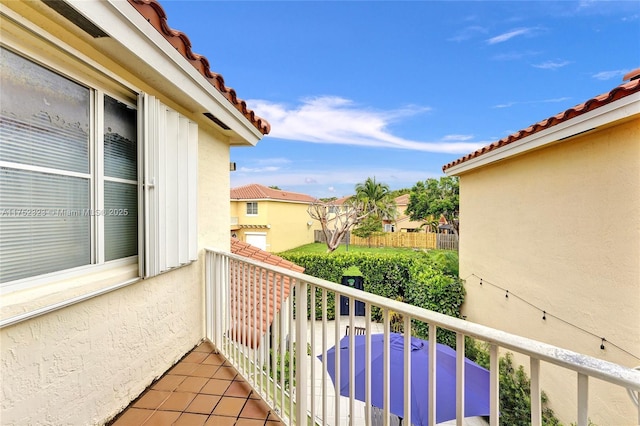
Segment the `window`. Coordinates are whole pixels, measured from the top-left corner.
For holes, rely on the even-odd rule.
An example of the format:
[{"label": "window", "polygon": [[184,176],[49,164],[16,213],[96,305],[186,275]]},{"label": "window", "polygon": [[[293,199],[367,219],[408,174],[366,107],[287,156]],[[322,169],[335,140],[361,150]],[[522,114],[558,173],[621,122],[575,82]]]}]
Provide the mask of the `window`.
[{"label": "window", "polygon": [[249,215],[257,215],[258,213],[258,203],[256,202],[247,202],[246,205],[246,214]]},{"label": "window", "polygon": [[197,259],[196,205],[197,165],[197,125],[148,95],[124,97],[120,94],[106,93],[96,85],[76,81],[0,46],[0,71],[2,91],[0,118],[0,259],[0,286],[8,288],[37,276],[84,266],[106,264],[113,261],[135,262],[138,256],[146,261],[140,263],[141,276],[151,276]]},{"label": "window", "polygon": [[0,204],[0,283],[70,268],[137,255],[137,113],[133,103],[126,104],[67,78],[10,51],[2,48],[0,52],[3,99],[0,117]]}]

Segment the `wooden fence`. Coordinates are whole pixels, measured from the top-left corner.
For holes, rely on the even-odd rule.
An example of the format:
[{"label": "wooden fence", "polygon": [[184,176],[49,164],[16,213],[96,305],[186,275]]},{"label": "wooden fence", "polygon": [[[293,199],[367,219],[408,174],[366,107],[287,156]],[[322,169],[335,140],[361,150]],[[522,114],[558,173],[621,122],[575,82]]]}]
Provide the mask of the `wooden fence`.
[{"label": "wooden fence", "polygon": [[437,233],[437,249],[453,250],[457,251],[459,246],[458,245],[458,235],[454,234],[447,234]]},{"label": "wooden fence", "polygon": [[355,245],[377,247],[397,247],[421,249],[437,249],[458,250],[458,240],[457,235],[429,233],[409,233],[397,232],[395,233],[386,233],[368,238],[360,238],[355,236],[351,236],[351,244]]},{"label": "wooden fence", "polygon": [[[385,233],[367,238],[360,238],[347,232],[340,244],[348,244],[360,246],[383,247],[393,247],[423,249],[435,249],[458,250],[458,236],[454,234],[426,233],[414,233],[398,232],[390,233]],[[326,243],[326,239],[322,231],[315,230],[315,242],[319,242]]]},{"label": "wooden fence", "polygon": [[[314,242],[317,243],[326,243],[327,241],[325,234],[320,230],[315,230],[314,233]],[[351,240],[352,238],[349,231],[342,238],[342,239],[339,244],[351,244]]]}]

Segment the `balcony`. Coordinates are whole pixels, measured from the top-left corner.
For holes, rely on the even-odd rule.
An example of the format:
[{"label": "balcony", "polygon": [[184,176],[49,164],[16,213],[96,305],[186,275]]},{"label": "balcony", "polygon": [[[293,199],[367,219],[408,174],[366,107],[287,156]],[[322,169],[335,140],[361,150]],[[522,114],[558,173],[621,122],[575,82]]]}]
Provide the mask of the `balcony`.
[{"label": "balcony", "polygon": [[[499,391],[498,369],[499,351],[504,350],[528,357],[531,380],[531,425],[542,425],[541,373],[548,365],[568,371],[575,377],[577,405],[577,426],[586,426],[589,421],[589,399],[598,396],[590,395],[590,381],[603,381],[618,389],[627,390],[637,406],[637,394],[640,390],[640,372],[629,368],[546,344],[426,310],[278,267],[268,265],[226,252],[207,250],[205,270],[206,336],[218,351],[285,424],[322,424],[339,425],[378,424],[391,425],[394,417],[390,410],[390,362],[385,351],[382,372],[365,368],[365,383],[370,384],[372,375],[383,375],[383,407],[376,408],[371,405],[371,388],[367,385],[363,401],[356,400],[351,383],[348,397],[336,395],[333,383],[319,357],[325,360],[331,348],[340,344],[347,328],[364,332],[368,354],[372,335],[382,335],[387,348],[392,334],[391,313],[402,315],[404,329],[409,330],[413,321],[427,324],[430,336],[436,335],[436,330],[450,330],[456,335],[456,419],[452,424],[470,424],[464,411],[465,365],[464,351],[465,337],[488,343],[490,350],[489,425],[499,425]],[[429,399],[423,402],[428,408],[428,425],[436,425],[436,345],[429,345],[428,379]],[[345,356],[336,351],[334,357],[335,369],[339,371],[341,362],[354,367],[356,359],[352,348]],[[332,315],[330,300],[338,307],[342,296],[349,299],[349,316]],[[412,424],[409,391],[405,390],[403,425]],[[412,369],[411,361],[406,361],[403,370],[404,383],[408,383]],[[364,303],[364,316],[356,316],[354,307],[356,300]],[[404,345],[404,360],[410,360],[408,345]],[[380,323],[372,321],[373,311],[382,319]],[[346,338],[353,349],[354,332]],[[340,388],[339,375],[336,379],[336,388]],[[404,335],[405,343],[411,336]]]}]

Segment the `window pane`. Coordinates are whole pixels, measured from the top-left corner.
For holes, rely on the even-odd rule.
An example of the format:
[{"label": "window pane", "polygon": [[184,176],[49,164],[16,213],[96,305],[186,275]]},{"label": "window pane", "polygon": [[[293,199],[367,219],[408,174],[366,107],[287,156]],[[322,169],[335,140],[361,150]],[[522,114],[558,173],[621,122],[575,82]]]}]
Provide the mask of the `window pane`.
[{"label": "window pane", "polygon": [[137,185],[105,181],[105,188],[104,201],[105,209],[104,213],[105,219],[105,260],[112,260],[126,257],[136,255],[138,248]]},{"label": "window pane", "polygon": [[89,179],[4,168],[0,168],[0,205],[2,209],[0,218],[0,283],[88,264],[91,260],[90,243],[89,188]]},{"label": "window pane", "polygon": [[105,96],[104,113],[104,158],[105,176],[133,180],[137,180],[137,111],[112,98]]},{"label": "window pane", "polygon": [[0,118],[0,160],[83,173],[89,173],[89,142],[90,90],[51,71],[0,47],[0,91],[2,95]]}]

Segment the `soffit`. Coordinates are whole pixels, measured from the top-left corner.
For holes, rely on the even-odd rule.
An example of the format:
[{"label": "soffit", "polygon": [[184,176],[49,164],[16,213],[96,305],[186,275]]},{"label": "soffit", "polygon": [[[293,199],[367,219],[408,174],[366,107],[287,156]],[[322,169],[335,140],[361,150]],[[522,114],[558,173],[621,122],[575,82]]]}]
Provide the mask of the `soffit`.
[{"label": "soffit", "polygon": [[226,86],[223,76],[212,71],[207,58],[192,51],[191,43],[187,35],[181,31],[171,28],[168,24],[167,16],[163,8],[157,0],[127,0],[187,61],[214,86],[232,105],[264,135],[268,134],[270,130],[270,124],[264,119],[256,115],[252,110],[248,108],[246,102],[238,97],[236,91],[232,88]]}]

